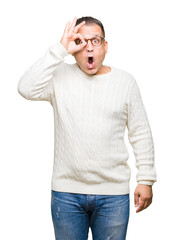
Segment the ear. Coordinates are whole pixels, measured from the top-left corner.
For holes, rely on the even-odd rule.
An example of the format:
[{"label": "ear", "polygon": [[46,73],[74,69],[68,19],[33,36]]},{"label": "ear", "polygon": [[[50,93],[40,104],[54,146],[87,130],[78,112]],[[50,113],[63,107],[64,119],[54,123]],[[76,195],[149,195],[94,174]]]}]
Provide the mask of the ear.
[{"label": "ear", "polygon": [[108,41],[105,41],[104,43],[105,51],[105,55],[108,51]]}]

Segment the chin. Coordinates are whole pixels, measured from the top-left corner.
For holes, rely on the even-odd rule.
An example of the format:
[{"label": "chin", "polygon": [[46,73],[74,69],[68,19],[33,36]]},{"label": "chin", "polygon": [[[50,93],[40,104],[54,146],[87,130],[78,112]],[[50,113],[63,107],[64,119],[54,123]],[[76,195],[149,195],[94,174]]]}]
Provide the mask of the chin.
[{"label": "chin", "polygon": [[86,71],[87,74],[91,75],[95,75],[97,72],[97,71],[93,69],[91,70]]},{"label": "chin", "polygon": [[92,69],[87,69],[85,72],[90,75],[95,75],[98,71],[95,67]]}]

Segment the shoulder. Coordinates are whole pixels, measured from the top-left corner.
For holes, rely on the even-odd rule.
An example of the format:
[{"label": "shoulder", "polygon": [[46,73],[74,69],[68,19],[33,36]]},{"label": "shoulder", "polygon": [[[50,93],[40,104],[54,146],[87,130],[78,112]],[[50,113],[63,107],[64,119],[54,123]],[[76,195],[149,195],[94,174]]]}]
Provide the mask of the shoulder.
[{"label": "shoulder", "polygon": [[69,66],[70,64],[63,62],[59,65],[58,66],[55,70],[53,75],[56,76],[64,74],[68,72],[69,68]]},{"label": "shoulder", "polygon": [[120,78],[121,81],[130,86],[134,84],[132,83],[136,83],[136,80],[133,74],[130,72],[126,70],[119,68],[114,67],[112,66],[113,71],[116,76]]}]

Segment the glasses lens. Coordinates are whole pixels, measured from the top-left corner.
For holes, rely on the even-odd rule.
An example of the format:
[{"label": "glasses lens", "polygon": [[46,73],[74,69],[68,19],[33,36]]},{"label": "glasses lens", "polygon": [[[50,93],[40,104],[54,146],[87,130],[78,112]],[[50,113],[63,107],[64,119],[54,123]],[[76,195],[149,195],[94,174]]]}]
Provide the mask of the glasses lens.
[{"label": "glasses lens", "polygon": [[77,45],[81,44],[81,39],[77,38],[79,39],[75,39],[76,46]]},{"label": "glasses lens", "polygon": [[100,37],[95,37],[93,38],[92,39],[92,43],[94,46],[98,46],[101,45],[102,40],[101,39]]},{"label": "glasses lens", "polygon": [[[102,42],[102,39],[101,38],[96,36],[97,37],[93,37],[91,40],[92,44],[95,46],[100,46]],[[78,38],[76,39],[75,40],[76,45],[78,45],[82,43],[81,41],[82,40]],[[87,40],[86,41],[87,43]]]}]

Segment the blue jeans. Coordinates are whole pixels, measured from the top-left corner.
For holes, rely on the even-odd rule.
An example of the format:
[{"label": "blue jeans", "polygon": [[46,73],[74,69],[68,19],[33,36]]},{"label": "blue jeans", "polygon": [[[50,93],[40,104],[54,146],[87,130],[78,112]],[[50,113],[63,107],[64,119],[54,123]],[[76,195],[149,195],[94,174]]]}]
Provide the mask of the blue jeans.
[{"label": "blue jeans", "polygon": [[51,190],[51,211],[55,235],[55,240],[87,240],[89,227],[91,227],[92,237],[93,235],[93,240],[125,240],[129,218],[129,207],[130,205],[129,194],[121,195],[97,195],[62,192]]}]

